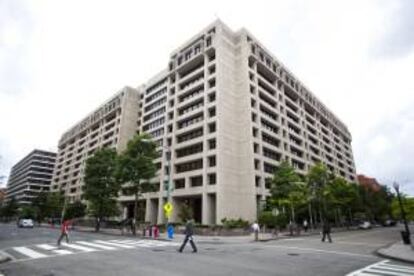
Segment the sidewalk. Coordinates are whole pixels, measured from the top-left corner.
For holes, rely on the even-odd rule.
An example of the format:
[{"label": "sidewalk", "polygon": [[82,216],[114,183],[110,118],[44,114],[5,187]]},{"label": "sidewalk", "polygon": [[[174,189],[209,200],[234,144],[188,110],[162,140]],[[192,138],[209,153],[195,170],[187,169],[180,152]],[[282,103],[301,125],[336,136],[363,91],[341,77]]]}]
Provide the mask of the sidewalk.
[{"label": "sidewalk", "polygon": [[[403,244],[401,240],[398,242],[393,244],[385,248],[382,248],[378,250],[377,251],[378,254],[383,257],[401,261],[410,263],[414,264],[414,244],[408,245]],[[411,240],[413,244],[414,241],[414,235],[411,235]]]},{"label": "sidewalk", "polygon": [[[0,264],[6,262],[10,260],[10,257],[6,255],[0,251]],[[1,272],[0,275],[2,275]]]}]

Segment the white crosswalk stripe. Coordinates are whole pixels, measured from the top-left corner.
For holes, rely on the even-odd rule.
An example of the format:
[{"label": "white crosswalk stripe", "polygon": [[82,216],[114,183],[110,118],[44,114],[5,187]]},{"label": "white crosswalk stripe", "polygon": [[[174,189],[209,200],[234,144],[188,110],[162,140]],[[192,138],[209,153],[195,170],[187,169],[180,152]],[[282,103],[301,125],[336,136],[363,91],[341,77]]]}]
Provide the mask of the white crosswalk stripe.
[{"label": "white crosswalk stripe", "polygon": [[47,257],[47,255],[43,254],[26,247],[15,247],[12,249],[20,253],[29,257],[30,258],[34,259]]},{"label": "white crosswalk stripe", "polygon": [[86,252],[93,252],[98,250],[93,248],[92,248],[78,245],[65,243],[62,243],[63,246],[68,247],[74,249],[75,249]]},{"label": "white crosswalk stripe", "polygon": [[368,276],[366,275],[373,276],[377,275],[398,276],[414,276],[414,266],[405,265],[401,264],[394,264],[389,261],[390,260],[386,260],[379,262],[368,266],[356,271],[347,274],[347,276]]},{"label": "white crosswalk stripe", "polygon": [[81,241],[77,241],[76,243],[89,246],[93,248],[98,248],[106,250],[115,250],[118,248],[103,245],[89,242]]},{"label": "white crosswalk stripe", "polygon": [[35,259],[82,253],[103,251],[143,248],[147,248],[163,246],[175,246],[179,243],[153,240],[96,240],[92,241],[75,241],[71,243],[62,243],[59,247],[54,244],[40,244],[16,247],[9,248],[4,252],[13,257],[15,261]]},{"label": "white crosswalk stripe", "polygon": [[135,247],[132,246],[123,244],[112,242],[105,241],[99,240],[95,240],[96,243],[99,243],[107,245],[119,247],[124,248],[130,249]]},{"label": "white crosswalk stripe", "polygon": [[59,249],[55,246],[53,246],[46,244],[41,244],[39,245],[35,245],[38,247],[45,250],[49,250],[57,254],[62,255],[73,254],[73,252],[63,249]]}]

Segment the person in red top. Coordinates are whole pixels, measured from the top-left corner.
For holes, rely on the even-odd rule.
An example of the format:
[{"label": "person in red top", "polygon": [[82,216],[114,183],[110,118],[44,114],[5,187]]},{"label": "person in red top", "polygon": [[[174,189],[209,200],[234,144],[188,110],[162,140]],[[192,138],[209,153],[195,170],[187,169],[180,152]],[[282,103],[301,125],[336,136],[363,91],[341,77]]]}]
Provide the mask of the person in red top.
[{"label": "person in red top", "polygon": [[57,245],[60,246],[60,244],[64,236],[66,238],[66,242],[69,243],[69,238],[68,234],[69,230],[70,220],[66,220],[62,223],[61,228],[61,234],[57,242]]}]

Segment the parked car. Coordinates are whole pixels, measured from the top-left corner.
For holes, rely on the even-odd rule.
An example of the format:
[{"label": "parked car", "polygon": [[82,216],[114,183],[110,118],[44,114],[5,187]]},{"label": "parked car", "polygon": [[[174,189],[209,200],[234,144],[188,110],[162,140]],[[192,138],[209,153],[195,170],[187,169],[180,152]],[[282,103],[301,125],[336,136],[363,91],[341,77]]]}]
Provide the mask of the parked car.
[{"label": "parked car", "polygon": [[34,223],[32,219],[19,219],[17,225],[20,228],[32,228],[34,227]]},{"label": "parked car", "polygon": [[388,227],[394,226],[396,225],[396,221],[395,221],[391,219],[388,219],[384,221],[383,226]]},{"label": "parked car", "polygon": [[363,222],[360,224],[359,224],[358,228],[361,229],[368,229],[372,228],[372,226],[370,222],[369,221],[365,221]]}]

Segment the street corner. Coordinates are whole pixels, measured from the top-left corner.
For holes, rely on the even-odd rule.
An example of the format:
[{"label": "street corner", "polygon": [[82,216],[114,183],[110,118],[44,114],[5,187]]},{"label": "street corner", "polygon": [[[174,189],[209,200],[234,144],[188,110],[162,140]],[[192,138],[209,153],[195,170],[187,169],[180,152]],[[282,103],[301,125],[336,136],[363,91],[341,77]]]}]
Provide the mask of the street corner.
[{"label": "street corner", "polygon": [[397,242],[377,250],[376,253],[381,256],[387,258],[412,264],[414,264],[414,249],[412,245],[406,245],[401,242]]},{"label": "street corner", "polygon": [[[0,251],[0,264],[7,262],[11,260],[10,256],[9,256],[3,252]],[[4,275],[3,274],[2,275],[0,271],[0,276]]]}]

